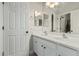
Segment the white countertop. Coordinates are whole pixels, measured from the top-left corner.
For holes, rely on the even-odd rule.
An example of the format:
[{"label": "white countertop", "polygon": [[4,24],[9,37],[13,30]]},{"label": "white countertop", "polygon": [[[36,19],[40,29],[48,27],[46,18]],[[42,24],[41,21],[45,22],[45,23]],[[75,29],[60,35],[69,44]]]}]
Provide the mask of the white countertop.
[{"label": "white countertop", "polygon": [[57,36],[55,37],[51,35],[52,36],[45,35],[47,36],[37,33],[39,34],[35,33],[32,33],[33,36],[38,36],[36,37],[43,38],[45,40],[50,40],[48,41],[54,42],[60,44],[61,44],[68,47],[79,51],[79,39],[78,38],[76,39],[77,38],[71,39],[65,38]]}]

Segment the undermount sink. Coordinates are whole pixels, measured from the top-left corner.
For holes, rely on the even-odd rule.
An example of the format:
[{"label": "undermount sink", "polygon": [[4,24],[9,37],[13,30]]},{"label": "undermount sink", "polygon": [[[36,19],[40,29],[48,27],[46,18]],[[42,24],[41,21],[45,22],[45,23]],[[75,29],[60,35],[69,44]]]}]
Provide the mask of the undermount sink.
[{"label": "undermount sink", "polygon": [[69,39],[71,38],[67,38],[59,37],[53,37],[56,39],[60,41],[60,40],[65,42],[74,43],[76,44],[79,43],[79,39],[73,38]]},{"label": "undermount sink", "polygon": [[58,37],[54,37],[55,39],[60,40],[68,40],[68,38]]}]

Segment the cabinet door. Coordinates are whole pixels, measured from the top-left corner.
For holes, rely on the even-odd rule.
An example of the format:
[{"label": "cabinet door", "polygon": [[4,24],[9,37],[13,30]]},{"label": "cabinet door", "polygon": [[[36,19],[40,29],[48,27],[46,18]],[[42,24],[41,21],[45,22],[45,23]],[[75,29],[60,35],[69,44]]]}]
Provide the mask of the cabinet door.
[{"label": "cabinet door", "polygon": [[56,56],[57,54],[56,44],[52,42],[46,41],[44,41],[44,55],[47,56]]},{"label": "cabinet door", "polygon": [[60,56],[77,56],[77,51],[70,48],[64,47],[66,46],[58,45],[57,48],[58,48],[58,52],[57,55]]},{"label": "cabinet door", "polygon": [[43,46],[43,40],[37,37],[33,37],[33,47],[34,51],[37,55],[42,56],[44,55]]},{"label": "cabinet door", "polygon": [[44,48],[43,50],[44,44],[44,40],[40,38],[38,38],[38,55],[40,56],[44,56]]},{"label": "cabinet door", "polygon": [[38,42],[36,37],[33,37],[33,48],[34,52],[38,53],[37,52],[38,46]]}]

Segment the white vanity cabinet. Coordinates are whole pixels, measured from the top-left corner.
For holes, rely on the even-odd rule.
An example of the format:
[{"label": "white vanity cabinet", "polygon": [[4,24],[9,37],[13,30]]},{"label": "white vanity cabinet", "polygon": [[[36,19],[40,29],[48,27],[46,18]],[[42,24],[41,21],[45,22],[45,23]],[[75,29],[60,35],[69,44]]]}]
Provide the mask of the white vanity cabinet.
[{"label": "white vanity cabinet", "polygon": [[71,48],[69,48],[65,46],[61,45],[57,45],[57,55],[60,56],[77,56],[77,53],[79,53],[75,50]]},{"label": "white vanity cabinet", "polygon": [[74,49],[69,47],[55,42],[55,43],[52,41],[50,41],[40,37],[33,36],[33,48],[35,53],[39,56],[78,56],[78,51]]},{"label": "white vanity cabinet", "polygon": [[45,41],[44,44],[44,55],[47,56],[56,56],[57,54],[57,49],[56,44],[49,41],[43,40]]},{"label": "white vanity cabinet", "polygon": [[50,41],[44,40],[42,39],[37,37],[33,37],[33,48],[35,53],[40,56],[56,56],[57,55],[56,48],[56,44],[54,43],[48,42]]}]

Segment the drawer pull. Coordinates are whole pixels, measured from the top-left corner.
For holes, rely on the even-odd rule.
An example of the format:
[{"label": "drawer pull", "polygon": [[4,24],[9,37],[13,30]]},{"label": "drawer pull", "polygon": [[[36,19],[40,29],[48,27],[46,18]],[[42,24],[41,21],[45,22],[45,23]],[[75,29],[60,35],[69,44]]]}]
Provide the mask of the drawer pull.
[{"label": "drawer pull", "polygon": [[43,45],[40,46],[43,47]]},{"label": "drawer pull", "polygon": [[46,49],[46,47],[43,48]]}]

